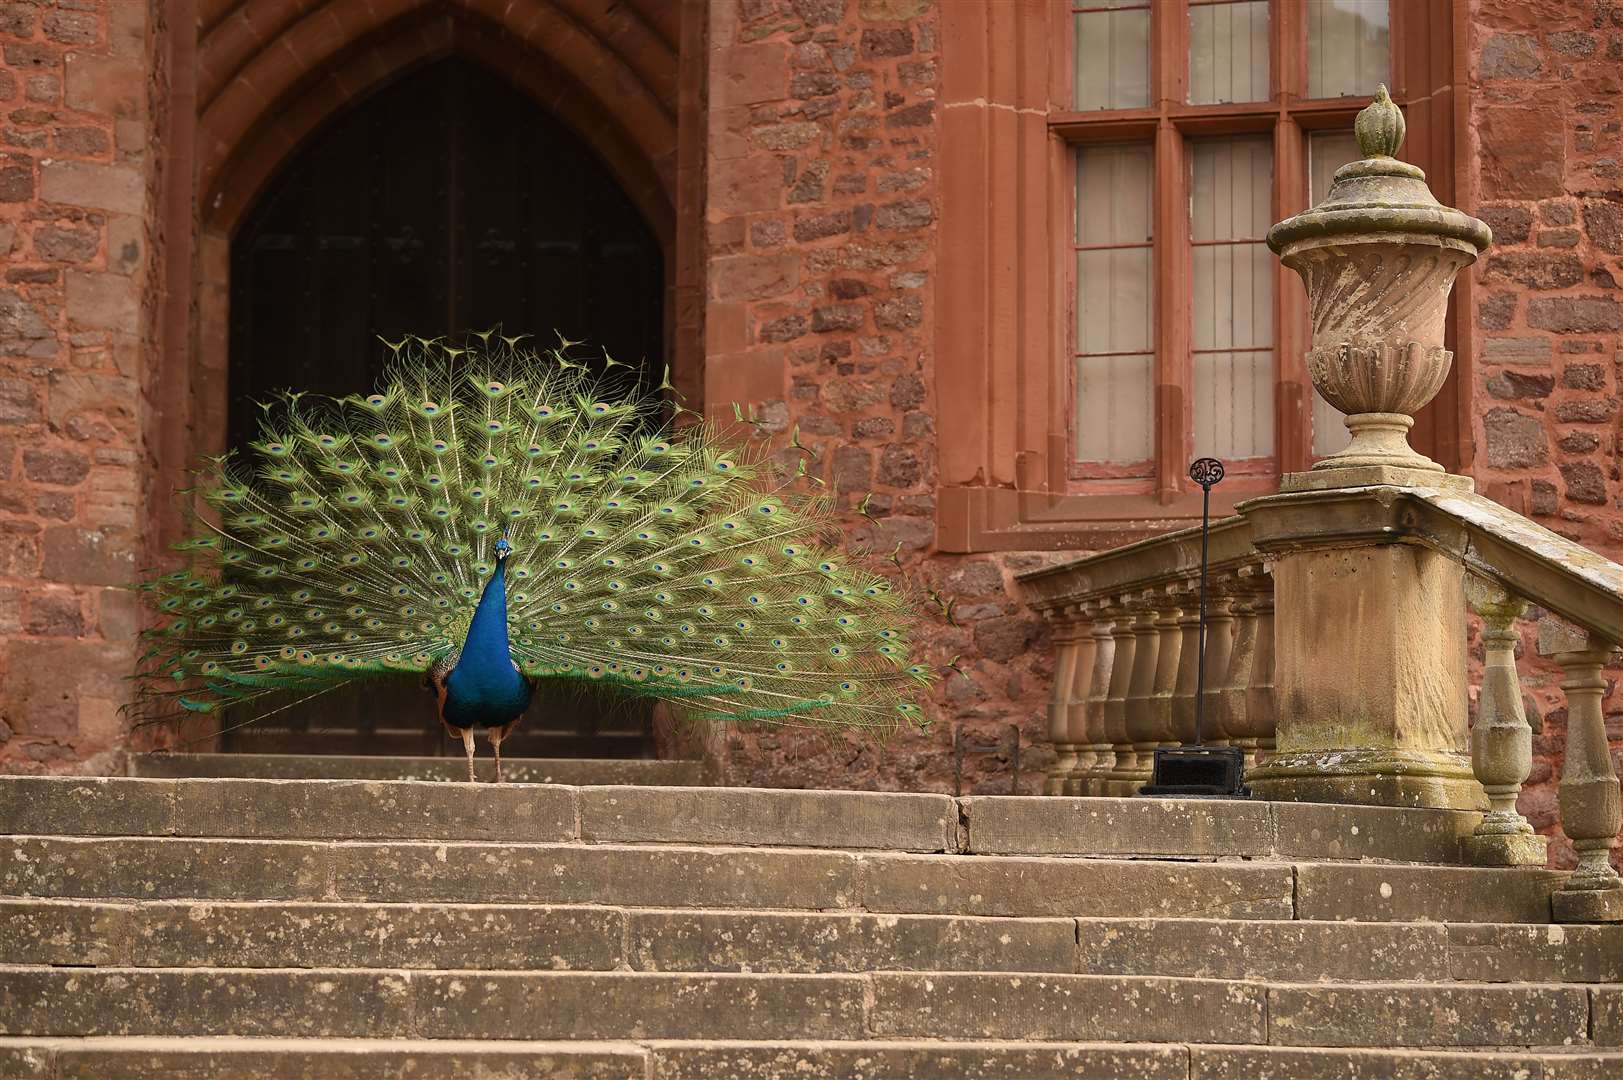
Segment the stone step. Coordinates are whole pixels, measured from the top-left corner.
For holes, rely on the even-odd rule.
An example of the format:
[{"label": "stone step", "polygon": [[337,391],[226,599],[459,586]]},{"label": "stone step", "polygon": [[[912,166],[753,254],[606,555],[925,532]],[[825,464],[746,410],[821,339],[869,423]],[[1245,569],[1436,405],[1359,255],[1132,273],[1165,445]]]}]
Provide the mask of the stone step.
[{"label": "stone step", "polygon": [[1317,1047],[1530,1048],[1623,1045],[1623,988],[1525,984],[1272,984],[1219,980],[1010,973],[708,974],[421,970],[64,968],[0,965],[0,1034],[15,1036],[179,1035],[301,1038],[588,1039],[918,1039],[1212,1043]]},{"label": "stone step", "polygon": [[[1292,918],[1295,874],[1287,864],[1120,861],[682,846],[221,840],[216,839],[0,837],[0,896],[23,897],[572,904],[583,903],[644,907],[798,909],[970,915]],[[1522,885],[1524,877],[1491,871],[1455,871],[1486,874],[1482,884]],[[1548,909],[1548,897],[1527,888],[1529,922],[1538,903]],[[1343,863],[1350,874],[1367,868]]]},{"label": "stone step", "polygon": [[1623,1055],[1598,1053],[1557,1054],[1317,1049],[1176,1044],[1002,1043],[902,1040],[759,1042],[503,1042],[448,1040],[101,1037],[84,1039],[0,1039],[0,1076],[22,1080],[197,1080],[250,1076],[272,1080],[462,1080],[519,1076],[590,1077],[596,1080],[759,1080],[779,1076],[881,1080],[1071,1080],[1082,1075],[1093,1080],[1347,1080],[1350,1076],[1409,1080],[1468,1077],[1474,1080],[1597,1080],[1617,1074]]},{"label": "stone step", "polygon": [[637,786],[504,785],[367,780],[276,780],[272,779],[0,777],[0,820],[8,832],[56,835],[171,835],[213,837],[563,841],[779,846],[1013,855],[1398,862],[1433,864],[1458,862],[1458,838],[1473,829],[1479,815],[1464,812],[1318,804],[1199,800],[973,797],[877,792]]},{"label": "stone step", "polygon": [[25,899],[0,901],[0,955],[11,963],[62,966],[616,970],[683,972],[828,973],[886,970],[939,970],[1194,977],[1281,982],[1329,982],[1352,977],[1383,982],[1623,982],[1623,926],[1317,922],[1286,920],[1028,918],[755,910],[733,911],[533,904],[423,904],[176,901],[131,902]]},{"label": "stone step", "polygon": [[1314,864],[1077,859],[659,845],[284,841],[143,837],[85,838],[18,836],[0,838],[0,897],[582,904],[652,907],[853,910],[902,914],[1132,918],[1195,918],[1548,923],[1550,891],[1563,875],[1542,871],[1344,863]]},{"label": "stone step", "polygon": [[[417,757],[337,755],[228,753],[156,753],[129,755],[128,774],[137,778],[337,779],[401,781],[466,781],[466,763],[462,757]],[[703,762],[682,760],[587,758],[503,758],[503,773],[508,782],[541,784],[699,786],[704,784]],[[476,760],[476,770],[481,782],[494,780],[494,761],[485,755]]]}]

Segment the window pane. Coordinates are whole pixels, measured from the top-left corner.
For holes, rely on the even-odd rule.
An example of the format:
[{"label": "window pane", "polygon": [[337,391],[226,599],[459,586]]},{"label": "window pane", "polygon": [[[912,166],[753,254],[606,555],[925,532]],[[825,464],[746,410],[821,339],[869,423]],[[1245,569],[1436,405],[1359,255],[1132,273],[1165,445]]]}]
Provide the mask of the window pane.
[{"label": "window pane", "polygon": [[1267,100],[1269,91],[1268,5],[1266,0],[1190,0],[1190,47],[1189,102],[1199,104]]},{"label": "window pane", "polygon": [[[1316,205],[1326,197],[1337,169],[1342,165],[1359,158],[1360,152],[1353,131],[1318,131],[1310,134],[1308,143],[1309,165],[1309,206]],[[1328,403],[1315,389],[1313,393],[1312,450],[1314,455],[1321,457],[1339,452],[1349,444],[1351,437],[1343,422],[1343,414]]]},{"label": "window pane", "polygon": [[1153,375],[1154,371],[1152,213],[1153,153],[1149,145],[1080,147],[1077,151],[1076,274],[1076,458],[1088,462],[1135,463],[1149,460],[1153,441]]},{"label": "window pane", "polygon": [[1272,137],[1265,135],[1192,140],[1191,150],[1192,319],[1194,440],[1196,453],[1231,459],[1270,456],[1274,449],[1273,261],[1262,239],[1269,225],[1272,187]]},{"label": "window pane", "polygon": [[1308,30],[1308,98],[1319,98],[1373,94],[1377,83],[1390,83],[1389,35],[1389,0],[1307,0]]},{"label": "window pane", "polygon": [[1144,0],[1086,0],[1074,8],[1075,54],[1075,107],[1080,110],[1146,107],[1149,103],[1149,67],[1150,9]]}]

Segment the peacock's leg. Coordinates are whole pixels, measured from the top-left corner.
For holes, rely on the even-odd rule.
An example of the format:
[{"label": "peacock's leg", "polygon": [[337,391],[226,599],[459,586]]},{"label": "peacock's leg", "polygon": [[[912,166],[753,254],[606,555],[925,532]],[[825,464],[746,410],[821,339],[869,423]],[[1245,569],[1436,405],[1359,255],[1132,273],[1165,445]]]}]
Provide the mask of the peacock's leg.
[{"label": "peacock's leg", "polygon": [[465,746],[468,764],[469,782],[476,782],[474,763],[475,753],[475,733],[471,727],[462,729],[460,733]]},{"label": "peacock's leg", "polygon": [[491,727],[488,731],[488,736],[492,746],[495,758],[496,782],[500,783],[504,782],[502,776],[500,750],[501,743],[516,725],[516,720],[506,725],[495,727]]}]

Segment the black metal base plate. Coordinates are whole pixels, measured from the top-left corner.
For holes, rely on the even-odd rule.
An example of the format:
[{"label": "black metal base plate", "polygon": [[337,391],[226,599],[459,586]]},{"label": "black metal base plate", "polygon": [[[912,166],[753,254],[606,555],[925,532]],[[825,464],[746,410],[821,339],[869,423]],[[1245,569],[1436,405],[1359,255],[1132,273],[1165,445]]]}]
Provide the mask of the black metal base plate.
[{"label": "black metal base plate", "polygon": [[1248,798],[1251,792],[1244,786],[1244,751],[1238,747],[1198,747],[1161,748],[1154,751],[1153,770],[1150,783],[1139,790],[1141,795],[1153,797],[1191,797]]}]

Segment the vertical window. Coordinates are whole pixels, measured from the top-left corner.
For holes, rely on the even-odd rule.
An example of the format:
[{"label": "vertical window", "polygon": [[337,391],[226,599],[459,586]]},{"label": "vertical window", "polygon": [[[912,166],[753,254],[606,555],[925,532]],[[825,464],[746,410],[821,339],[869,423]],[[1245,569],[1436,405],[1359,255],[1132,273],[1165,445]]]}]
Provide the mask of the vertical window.
[{"label": "vertical window", "polygon": [[1389,80],[1389,5],[1387,0],[1307,0],[1308,76],[1307,96],[1311,98],[1325,98],[1352,95],[1368,95],[1373,84]]},{"label": "vertical window", "polygon": [[1149,105],[1150,47],[1151,10],[1147,0],[1087,0],[1073,7],[1074,41],[1074,105],[1079,110],[1142,108]]},{"label": "vertical window", "polygon": [[1193,369],[1194,454],[1230,459],[1270,458],[1274,450],[1273,261],[1263,239],[1271,223],[1272,138],[1266,135],[1198,139],[1191,144],[1192,343]]},{"label": "vertical window", "polygon": [[1077,390],[1076,455],[1083,460],[1120,465],[1148,465],[1152,455],[1154,363],[1152,192],[1153,154],[1149,145],[1081,147],[1077,152],[1076,277],[1077,282],[1075,384]]},{"label": "vertical window", "polygon": [[1189,102],[1200,104],[1263,101],[1268,98],[1270,77],[1268,3],[1264,0],[1190,0]]},{"label": "vertical window", "polygon": [[1181,3],[1072,0],[1074,110],[1050,121],[1057,134],[1076,145],[1073,311],[1071,477],[1078,482],[1109,481],[1105,491],[1153,492],[1164,506],[1184,491],[1187,462],[1197,455],[1214,455],[1255,476],[1306,467],[1312,456],[1335,452],[1348,439],[1338,413],[1313,394],[1311,404],[1297,404],[1306,385],[1299,303],[1280,310],[1278,292],[1289,280],[1263,241],[1273,220],[1323,199],[1336,168],[1357,156],[1350,125],[1379,82],[1391,83],[1387,0],[1185,0]]}]

